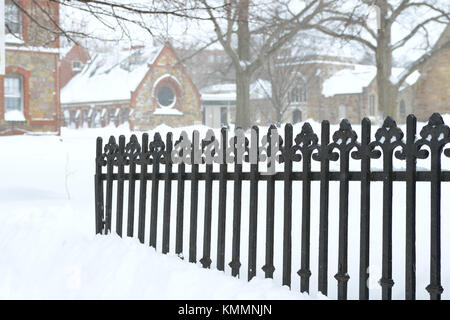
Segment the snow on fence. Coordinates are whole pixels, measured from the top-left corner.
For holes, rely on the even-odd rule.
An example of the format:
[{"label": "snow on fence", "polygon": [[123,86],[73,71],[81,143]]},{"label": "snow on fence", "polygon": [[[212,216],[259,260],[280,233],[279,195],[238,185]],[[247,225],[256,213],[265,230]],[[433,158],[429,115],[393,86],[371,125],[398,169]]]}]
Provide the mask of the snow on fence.
[{"label": "snow on fence", "polygon": [[[137,237],[144,244],[146,220],[147,183],[151,181],[149,245],[157,249],[157,229],[160,181],[164,182],[162,209],[162,253],[169,253],[171,241],[175,240],[174,252],[183,257],[183,241],[188,242],[189,262],[197,262],[199,182],[204,183],[204,203],[202,256],[200,262],[204,268],[211,268],[212,197],[218,194],[216,269],[225,271],[226,219],[227,206],[232,206],[231,274],[239,277],[241,264],[241,229],[242,213],[248,214],[248,280],[253,279],[257,270],[257,241],[258,219],[265,221],[265,264],[262,268],[266,278],[273,278],[274,272],[275,194],[276,180],[284,185],[282,240],[282,284],[291,287],[292,237],[298,230],[292,229],[293,201],[301,201],[301,211],[293,213],[301,215],[301,242],[300,291],[309,293],[311,270],[310,266],[311,210],[311,181],[320,183],[318,266],[318,290],[327,296],[328,288],[329,182],[339,181],[338,269],[336,274],[338,299],[347,299],[348,265],[349,181],[360,181],[359,280],[359,299],[369,299],[368,274],[369,265],[370,195],[371,182],[382,182],[382,276],[379,282],[383,299],[392,299],[392,244],[393,182],[406,182],[405,280],[404,299],[416,299],[416,182],[430,182],[431,189],[430,200],[430,267],[429,284],[426,288],[431,299],[440,299],[443,291],[441,283],[441,181],[450,182],[450,171],[441,171],[441,153],[450,158],[450,149],[443,149],[450,140],[450,129],[436,112],[420,132],[420,138],[416,138],[416,119],[413,114],[407,117],[406,138],[393,119],[388,117],[375,134],[375,140],[371,141],[371,122],[366,117],[362,122],[360,143],[348,120],[344,119],[330,141],[330,126],[328,120],[321,123],[321,142],[308,123],[304,124],[300,133],[294,137],[292,124],[285,125],[284,139],[277,135],[277,130],[273,125],[260,141],[258,126],[253,128],[251,138],[240,141],[236,136],[228,140],[228,130],[222,129],[218,140],[212,132],[196,147],[199,133],[194,130],[191,142],[184,134],[174,144],[172,134],[168,132],[165,143],[158,132],[150,143],[147,132],[142,135],[142,144],[133,134],[127,144],[124,136],[120,136],[118,144],[112,135],[104,148],[101,137],[97,139],[95,185],[96,213],[96,233],[111,233],[113,214],[113,193],[117,193],[115,227],[117,235],[122,236],[125,201],[127,205],[127,236],[134,236],[135,216],[137,211]],[[242,181],[249,182],[249,211],[242,209]],[[430,170],[416,170],[417,160],[431,157]],[[302,183],[301,199],[293,198],[292,183]],[[382,159],[382,171],[371,171],[371,159]],[[176,206],[175,235],[171,236],[171,207]],[[406,162],[406,170],[398,170],[393,167],[393,157]],[[233,203],[227,203],[227,187],[229,181],[233,186]],[[350,171],[350,158],[360,162],[360,171]],[[265,200],[257,194],[261,181],[266,183]],[[275,158],[279,169],[271,174],[261,169],[276,168],[270,160]],[[330,161],[339,161],[339,171],[330,171]],[[189,219],[189,236],[183,235],[185,217]],[[258,204],[262,199],[266,204],[266,213],[258,212]],[[310,165],[315,162],[320,163],[320,170],[313,172]],[[185,149],[179,146],[192,146],[190,156],[186,157]],[[302,170],[293,170],[293,164],[302,162]],[[189,207],[185,206],[185,190],[190,198]],[[137,184],[139,188],[137,206],[135,210]],[[201,161],[197,164],[193,159],[200,154]],[[218,189],[213,192],[213,182],[218,182]],[[238,152],[238,146],[244,146],[244,152]],[[174,161],[174,154],[184,161]],[[172,184],[176,184],[176,193],[172,192]],[[126,181],[128,196],[124,199]],[[232,162],[230,171],[227,160]]]}]

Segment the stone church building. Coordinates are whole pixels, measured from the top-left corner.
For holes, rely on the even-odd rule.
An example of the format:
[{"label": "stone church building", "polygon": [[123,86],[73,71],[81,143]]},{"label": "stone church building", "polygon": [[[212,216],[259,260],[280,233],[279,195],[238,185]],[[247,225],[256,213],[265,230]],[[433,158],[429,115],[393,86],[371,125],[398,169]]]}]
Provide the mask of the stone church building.
[{"label": "stone church building", "polygon": [[[301,76],[296,77],[295,83],[286,98],[288,107],[283,117],[285,122],[296,122],[305,120],[309,118],[320,121],[326,119],[336,124],[343,118],[347,118],[353,123],[359,123],[364,117],[368,117],[375,121],[379,121],[381,112],[378,107],[376,76],[376,67],[372,65],[359,64],[350,58],[337,56],[317,55],[312,55],[298,62],[292,61],[300,66],[296,69]],[[420,68],[411,74],[400,87],[397,103],[397,111],[394,116],[398,123],[404,123],[408,114],[414,113],[420,121],[425,121],[433,112],[450,113],[450,49],[448,46],[430,59]],[[435,48],[450,40],[450,26],[447,26],[436,43]],[[392,73],[394,80],[400,76],[404,70],[403,68],[393,68]]]},{"label": "stone church building", "polygon": [[62,90],[61,95],[63,114],[63,120],[66,125],[78,128],[83,127],[103,127],[111,124],[118,126],[125,123],[129,124],[131,130],[149,130],[162,123],[174,127],[198,124],[202,122],[202,116],[200,110],[200,94],[184,67],[179,61],[172,47],[168,42],[161,46],[148,48],[142,46],[94,55],[84,66],[67,84]]},{"label": "stone church building", "polygon": [[[58,134],[60,130],[59,120],[60,108],[59,67],[58,69],[60,39],[58,35],[46,31],[33,22],[11,0],[5,0],[5,38],[6,74],[0,78],[0,135],[25,134]],[[51,18],[35,8],[36,4],[32,1],[24,0],[17,1],[27,11],[32,13],[32,17],[43,26],[53,27],[51,20],[59,22],[59,4],[55,2],[43,1],[39,0],[36,2],[45,7]]]}]

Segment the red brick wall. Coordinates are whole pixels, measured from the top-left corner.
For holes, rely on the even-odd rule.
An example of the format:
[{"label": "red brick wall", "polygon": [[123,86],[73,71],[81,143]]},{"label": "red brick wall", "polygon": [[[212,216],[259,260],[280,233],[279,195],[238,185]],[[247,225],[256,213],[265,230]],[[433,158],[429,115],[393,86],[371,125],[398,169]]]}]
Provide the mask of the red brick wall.
[{"label": "red brick wall", "polygon": [[64,57],[61,61],[60,64],[61,89],[80,71],[74,71],[72,68],[72,62],[79,61],[84,65],[90,58],[89,54],[86,49],[79,45],[75,45]]}]

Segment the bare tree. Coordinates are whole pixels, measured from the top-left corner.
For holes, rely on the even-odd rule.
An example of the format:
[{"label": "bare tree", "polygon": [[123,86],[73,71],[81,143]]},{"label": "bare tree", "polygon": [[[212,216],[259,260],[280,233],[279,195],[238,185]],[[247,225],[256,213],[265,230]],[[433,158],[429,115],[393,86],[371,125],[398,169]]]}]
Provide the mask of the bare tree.
[{"label": "bare tree", "polygon": [[[191,0],[183,1],[179,0],[161,1],[151,1],[139,0],[133,1],[109,0],[9,0],[18,7],[23,14],[31,23],[36,25],[40,28],[49,33],[64,37],[74,42],[81,38],[90,38],[105,41],[109,40],[114,41],[121,40],[115,35],[119,34],[121,38],[134,39],[133,30],[130,26],[135,26],[146,31],[150,35],[154,36],[159,24],[155,23],[155,19],[168,16],[192,20],[202,20],[201,11],[205,9],[198,5],[198,0]],[[72,28],[63,21],[59,21],[52,12],[57,4],[62,8],[72,10],[89,16],[97,21],[97,23],[109,31],[109,35],[103,34],[100,36],[91,32],[87,32],[78,28]],[[222,7],[212,7],[213,11]]]},{"label": "bare tree", "polygon": [[207,12],[218,40],[232,61],[236,76],[236,125],[243,128],[250,128],[250,86],[252,75],[272,56],[301,30],[311,29],[319,19],[325,8],[331,9],[335,1],[319,0],[307,0],[299,7],[295,8],[292,1],[287,0],[275,1],[225,0],[221,2],[217,1],[200,0]]},{"label": "bare tree", "polygon": [[[278,54],[267,59],[264,64],[261,76],[258,78],[265,78],[270,83],[270,87],[261,85],[264,95],[270,102],[273,111],[263,115],[271,122],[275,122],[279,126],[282,122],[284,116],[290,107],[293,93],[297,94],[296,90],[299,83],[305,83],[303,74],[301,72],[302,65],[298,58],[298,56],[289,49],[283,50],[282,48]],[[298,96],[303,93],[298,92]]]},{"label": "bare tree", "polygon": [[[355,0],[351,1],[343,1],[341,5],[334,9],[325,8],[328,15],[321,23],[314,26],[319,30],[327,35],[347,41],[356,41],[368,48],[375,56],[377,71],[376,79],[378,90],[378,102],[384,116],[395,116],[397,98],[400,88],[406,79],[440,51],[450,48],[450,43],[448,39],[436,45],[432,44],[432,36],[436,34],[439,25],[448,26],[450,19],[450,5],[448,0],[424,0],[420,1],[406,0]],[[393,53],[419,39],[424,51],[422,55],[408,64],[402,74],[396,79],[392,77]],[[407,32],[403,32],[399,39],[396,39],[395,28],[404,25]],[[376,22],[371,25],[367,20],[376,12]]]}]

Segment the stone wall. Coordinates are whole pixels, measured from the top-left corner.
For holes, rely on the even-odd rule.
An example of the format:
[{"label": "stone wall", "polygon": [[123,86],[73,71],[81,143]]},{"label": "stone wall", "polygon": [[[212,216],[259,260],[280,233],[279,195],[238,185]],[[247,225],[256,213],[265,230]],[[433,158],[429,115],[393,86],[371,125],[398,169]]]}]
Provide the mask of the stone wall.
[{"label": "stone wall", "polygon": [[[59,132],[59,127],[58,120],[60,115],[59,98],[59,88],[57,66],[58,57],[57,53],[41,52],[34,52],[29,50],[17,48],[18,49],[6,49],[6,73],[13,73],[22,76],[24,88],[24,114],[26,121],[12,124],[8,123],[4,120],[4,99],[0,99],[0,108],[1,112],[0,123],[0,134],[11,134],[11,127],[15,133],[31,131],[40,132]],[[0,86],[1,96],[4,97],[3,76],[0,76]]]},{"label": "stone wall", "polygon": [[421,76],[416,84],[416,92],[414,104],[414,112],[419,120],[427,120],[433,112],[446,113],[450,113],[450,49],[441,52],[427,62],[421,71]]}]

